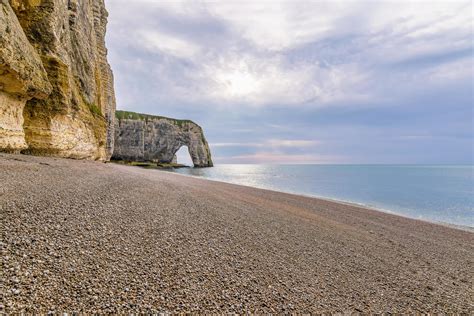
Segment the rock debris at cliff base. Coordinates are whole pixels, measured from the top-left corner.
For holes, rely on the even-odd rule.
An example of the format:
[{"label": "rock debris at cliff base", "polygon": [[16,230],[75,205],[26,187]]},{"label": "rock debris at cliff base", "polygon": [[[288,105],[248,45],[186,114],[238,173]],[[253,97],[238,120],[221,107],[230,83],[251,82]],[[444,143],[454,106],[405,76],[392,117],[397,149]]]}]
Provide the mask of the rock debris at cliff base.
[{"label": "rock debris at cliff base", "polygon": [[474,238],[472,233],[361,208],[322,200],[209,181],[141,168],[74,160],[0,154],[0,193],[1,305],[2,313],[82,312],[86,313],[179,312],[248,312],[265,313],[344,312],[457,313],[472,314]]}]

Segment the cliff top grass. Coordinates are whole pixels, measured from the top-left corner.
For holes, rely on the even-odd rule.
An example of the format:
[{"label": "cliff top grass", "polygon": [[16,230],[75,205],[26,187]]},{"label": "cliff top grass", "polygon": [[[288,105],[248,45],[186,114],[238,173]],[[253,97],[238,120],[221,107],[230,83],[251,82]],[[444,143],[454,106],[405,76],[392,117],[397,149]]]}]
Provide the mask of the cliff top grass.
[{"label": "cliff top grass", "polygon": [[125,119],[144,120],[163,119],[168,120],[179,126],[180,126],[184,123],[188,123],[197,124],[190,120],[184,119],[185,120],[180,119],[176,119],[167,117],[154,115],[139,113],[128,111],[116,110],[115,115],[118,120]]}]

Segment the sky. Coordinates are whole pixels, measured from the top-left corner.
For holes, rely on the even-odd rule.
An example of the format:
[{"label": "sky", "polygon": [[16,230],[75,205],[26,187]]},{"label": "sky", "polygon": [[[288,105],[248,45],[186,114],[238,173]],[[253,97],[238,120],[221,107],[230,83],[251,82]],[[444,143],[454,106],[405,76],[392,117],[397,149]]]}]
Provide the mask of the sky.
[{"label": "sky", "polygon": [[[236,1],[204,2],[200,1],[106,0],[109,17],[106,38],[109,60],[114,73],[117,109],[126,110],[192,120],[203,127],[215,163],[289,163],[366,164],[472,164],[474,152],[473,93],[474,88],[473,25],[473,1],[467,1]],[[186,148],[179,150],[178,161],[187,162]]]}]

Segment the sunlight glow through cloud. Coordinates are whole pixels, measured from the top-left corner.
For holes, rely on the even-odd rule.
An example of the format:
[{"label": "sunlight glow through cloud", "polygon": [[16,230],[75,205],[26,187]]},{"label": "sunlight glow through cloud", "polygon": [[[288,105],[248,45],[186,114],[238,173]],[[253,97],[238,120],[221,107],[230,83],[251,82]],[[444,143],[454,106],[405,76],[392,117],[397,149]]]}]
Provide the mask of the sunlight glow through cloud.
[{"label": "sunlight glow through cloud", "polygon": [[[220,161],[263,159],[268,152],[283,157],[298,148],[291,159],[303,161],[309,157],[343,157],[349,161],[367,162],[374,161],[471,161],[473,153],[468,148],[472,139],[473,67],[473,1],[353,1],[347,0],[325,1],[209,1],[106,0],[109,16],[107,39],[110,61],[114,70],[118,108],[192,119],[201,124]],[[430,135],[411,143],[397,142],[402,135]],[[233,132],[222,132],[231,126]],[[302,140],[316,143],[297,143]],[[272,140],[289,140],[278,143]]]},{"label": "sunlight glow through cloud", "polygon": [[259,82],[257,78],[253,75],[246,69],[238,69],[228,72],[222,72],[216,74],[216,79],[220,84],[224,86],[223,93],[230,98],[245,96],[253,93],[259,90]]},{"label": "sunlight glow through cloud", "polygon": [[[371,60],[388,64],[402,63],[419,56],[442,53],[448,49],[473,47],[468,35],[472,32],[472,16],[468,2],[402,2],[402,4],[387,1],[373,2],[348,1],[320,2],[293,2],[289,1],[265,2],[191,2],[185,1],[169,2],[146,0],[137,0],[135,6],[122,0],[109,0],[110,13],[118,18],[135,10],[138,16],[144,16],[129,29],[131,38],[139,38],[135,45],[140,45],[150,53],[180,59],[175,63],[187,63],[193,66],[193,73],[183,73],[193,94],[182,94],[175,87],[176,95],[170,96],[180,101],[181,96],[198,102],[229,103],[245,103],[249,105],[268,106],[279,103],[296,104],[310,102],[323,105],[344,101],[378,100],[378,89],[368,92],[367,87],[377,82],[376,75],[370,65],[361,66]],[[169,30],[170,26],[160,27],[159,19],[139,10],[148,6],[166,17],[178,25],[187,19],[197,25],[213,18],[217,26],[221,25],[228,34],[225,38],[216,38],[212,41],[204,43],[181,27],[176,30]],[[346,43],[353,46],[342,59],[331,62],[324,56],[332,40],[350,36],[354,39]],[[317,44],[305,58],[292,58],[290,53]],[[164,77],[165,85],[180,85],[172,79]],[[441,45],[439,41],[445,38],[450,40],[450,48]],[[333,58],[344,51],[339,51],[328,58]],[[370,13],[365,9],[368,3],[371,7]],[[368,60],[361,64],[363,54]],[[151,28],[147,22],[157,25]],[[112,29],[115,20],[111,19]],[[340,48],[346,50],[347,45]]]}]

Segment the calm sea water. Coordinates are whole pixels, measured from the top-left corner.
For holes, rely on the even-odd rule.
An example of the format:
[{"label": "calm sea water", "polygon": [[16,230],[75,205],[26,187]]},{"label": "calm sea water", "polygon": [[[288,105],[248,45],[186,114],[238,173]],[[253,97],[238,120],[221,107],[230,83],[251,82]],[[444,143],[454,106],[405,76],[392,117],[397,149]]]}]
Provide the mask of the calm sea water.
[{"label": "calm sea water", "polygon": [[213,168],[196,169],[192,168],[176,169],[177,173],[249,186],[286,192],[333,199],[360,204],[381,209],[413,218],[474,227],[474,166],[372,165],[218,165]]}]

